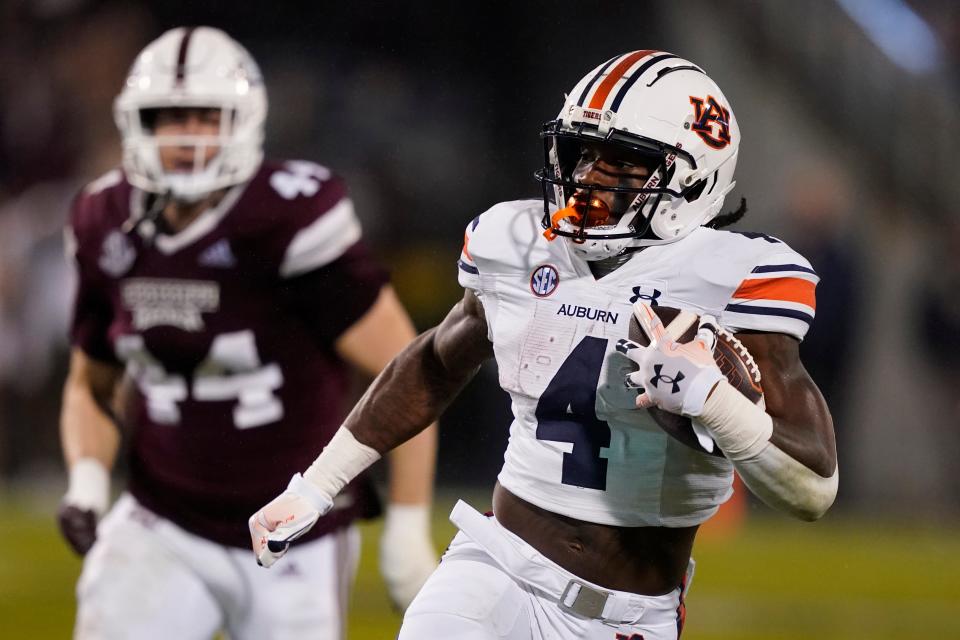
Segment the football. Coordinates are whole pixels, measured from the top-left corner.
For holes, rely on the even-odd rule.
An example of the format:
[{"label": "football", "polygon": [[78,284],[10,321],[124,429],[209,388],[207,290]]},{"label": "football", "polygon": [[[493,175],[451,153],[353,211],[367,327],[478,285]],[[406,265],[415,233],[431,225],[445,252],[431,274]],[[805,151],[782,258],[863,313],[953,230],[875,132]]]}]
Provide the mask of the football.
[{"label": "football", "polygon": [[[731,385],[757,405],[763,403],[763,394],[760,371],[752,357],[742,343],[731,333],[719,327],[714,356],[716,363]],[[723,453],[714,443],[710,451],[703,445],[695,432],[690,418],[653,407],[648,410],[655,421],[667,434],[698,451],[723,457]],[[643,346],[649,345],[649,340],[636,318],[632,316],[629,327],[629,339]],[[676,342],[687,343],[695,338],[700,316],[688,315],[688,325],[680,335]],[[652,308],[666,327],[680,315],[679,309],[669,307],[657,306]]]}]

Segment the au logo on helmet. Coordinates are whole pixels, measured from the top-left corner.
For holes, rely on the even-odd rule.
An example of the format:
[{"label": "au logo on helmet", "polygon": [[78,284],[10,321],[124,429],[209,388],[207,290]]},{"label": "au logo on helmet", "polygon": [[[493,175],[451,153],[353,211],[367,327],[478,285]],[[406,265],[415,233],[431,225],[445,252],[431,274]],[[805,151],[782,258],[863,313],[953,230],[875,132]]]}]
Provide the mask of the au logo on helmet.
[{"label": "au logo on helmet", "polygon": [[706,144],[715,149],[724,149],[731,141],[729,125],[730,117],[728,109],[720,105],[713,96],[709,95],[705,98],[690,96],[690,101],[694,108],[694,116],[695,120],[691,128]]}]

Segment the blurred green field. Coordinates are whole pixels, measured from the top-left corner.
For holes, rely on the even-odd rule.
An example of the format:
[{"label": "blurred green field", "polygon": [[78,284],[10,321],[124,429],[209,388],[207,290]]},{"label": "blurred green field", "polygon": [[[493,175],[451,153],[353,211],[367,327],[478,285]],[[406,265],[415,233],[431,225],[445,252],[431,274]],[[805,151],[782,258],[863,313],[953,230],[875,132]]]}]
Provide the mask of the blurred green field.
[{"label": "blurred green field", "polygon": [[[737,535],[701,537],[696,548],[697,573],[688,601],[688,619],[684,640],[791,640],[960,638],[960,524],[930,526],[913,523],[864,521],[835,517],[810,525],[772,517],[753,518]],[[35,503],[6,497],[0,501],[0,538],[5,542],[0,567],[0,638],[69,638],[74,607],[73,586],[81,565],[60,541],[52,523],[50,502]],[[378,578],[375,544],[365,544],[350,619],[350,639],[393,639],[401,619],[390,608]],[[454,499],[439,499],[434,527],[438,549],[444,548],[454,530],[444,517]],[[380,527],[376,523],[362,526],[365,541],[374,541]],[[481,498],[475,506],[485,507]]]}]

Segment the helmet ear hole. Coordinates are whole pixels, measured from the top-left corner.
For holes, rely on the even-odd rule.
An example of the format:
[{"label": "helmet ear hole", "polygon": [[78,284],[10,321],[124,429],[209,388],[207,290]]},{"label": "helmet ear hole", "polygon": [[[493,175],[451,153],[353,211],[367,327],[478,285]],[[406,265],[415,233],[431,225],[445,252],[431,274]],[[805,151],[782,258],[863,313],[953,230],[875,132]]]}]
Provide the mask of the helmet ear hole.
[{"label": "helmet ear hole", "polygon": [[687,190],[683,197],[688,203],[698,199],[703,192],[709,179],[709,177],[700,180]]},{"label": "helmet ear hole", "polygon": [[139,110],[140,120],[143,131],[148,132],[153,132],[160,109],[158,108],[143,108]]}]

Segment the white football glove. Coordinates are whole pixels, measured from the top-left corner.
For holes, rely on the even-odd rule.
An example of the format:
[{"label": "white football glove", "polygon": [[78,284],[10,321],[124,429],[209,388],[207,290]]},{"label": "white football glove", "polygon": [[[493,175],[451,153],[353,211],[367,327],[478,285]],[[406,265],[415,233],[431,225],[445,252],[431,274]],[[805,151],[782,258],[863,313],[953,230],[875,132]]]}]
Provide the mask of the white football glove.
[{"label": "white football glove", "polygon": [[412,505],[390,504],[387,510],[383,531],[380,541],[380,569],[386,584],[390,598],[397,608],[402,611],[407,608],[427,579],[438,565],[437,555],[431,540],[429,524],[430,511],[428,505]]},{"label": "white football glove", "polygon": [[317,521],[323,515],[329,512],[333,506],[333,500],[317,487],[297,473],[292,478],[286,490],[251,517],[248,522],[253,549],[259,565],[269,568],[286,553],[290,543],[306,533]]},{"label": "white football glove", "polygon": [[655,312],[647,304],[636,302],[633,308],[634,315],[650,341],[649,346],[645,347],[629,340],[619,340],[616,348],[639,366],[637,371],[627,375],[627,385],[644,390],[636,399],[637,407],[645,409],[655,406],[672,413],[693,417],[700,415],[707,397],[717,382],[725,378],[713,359],[713,349],[716,343],[716,319],[707,315],[701,316],[695,340],[682,345],[672,338]]}]

